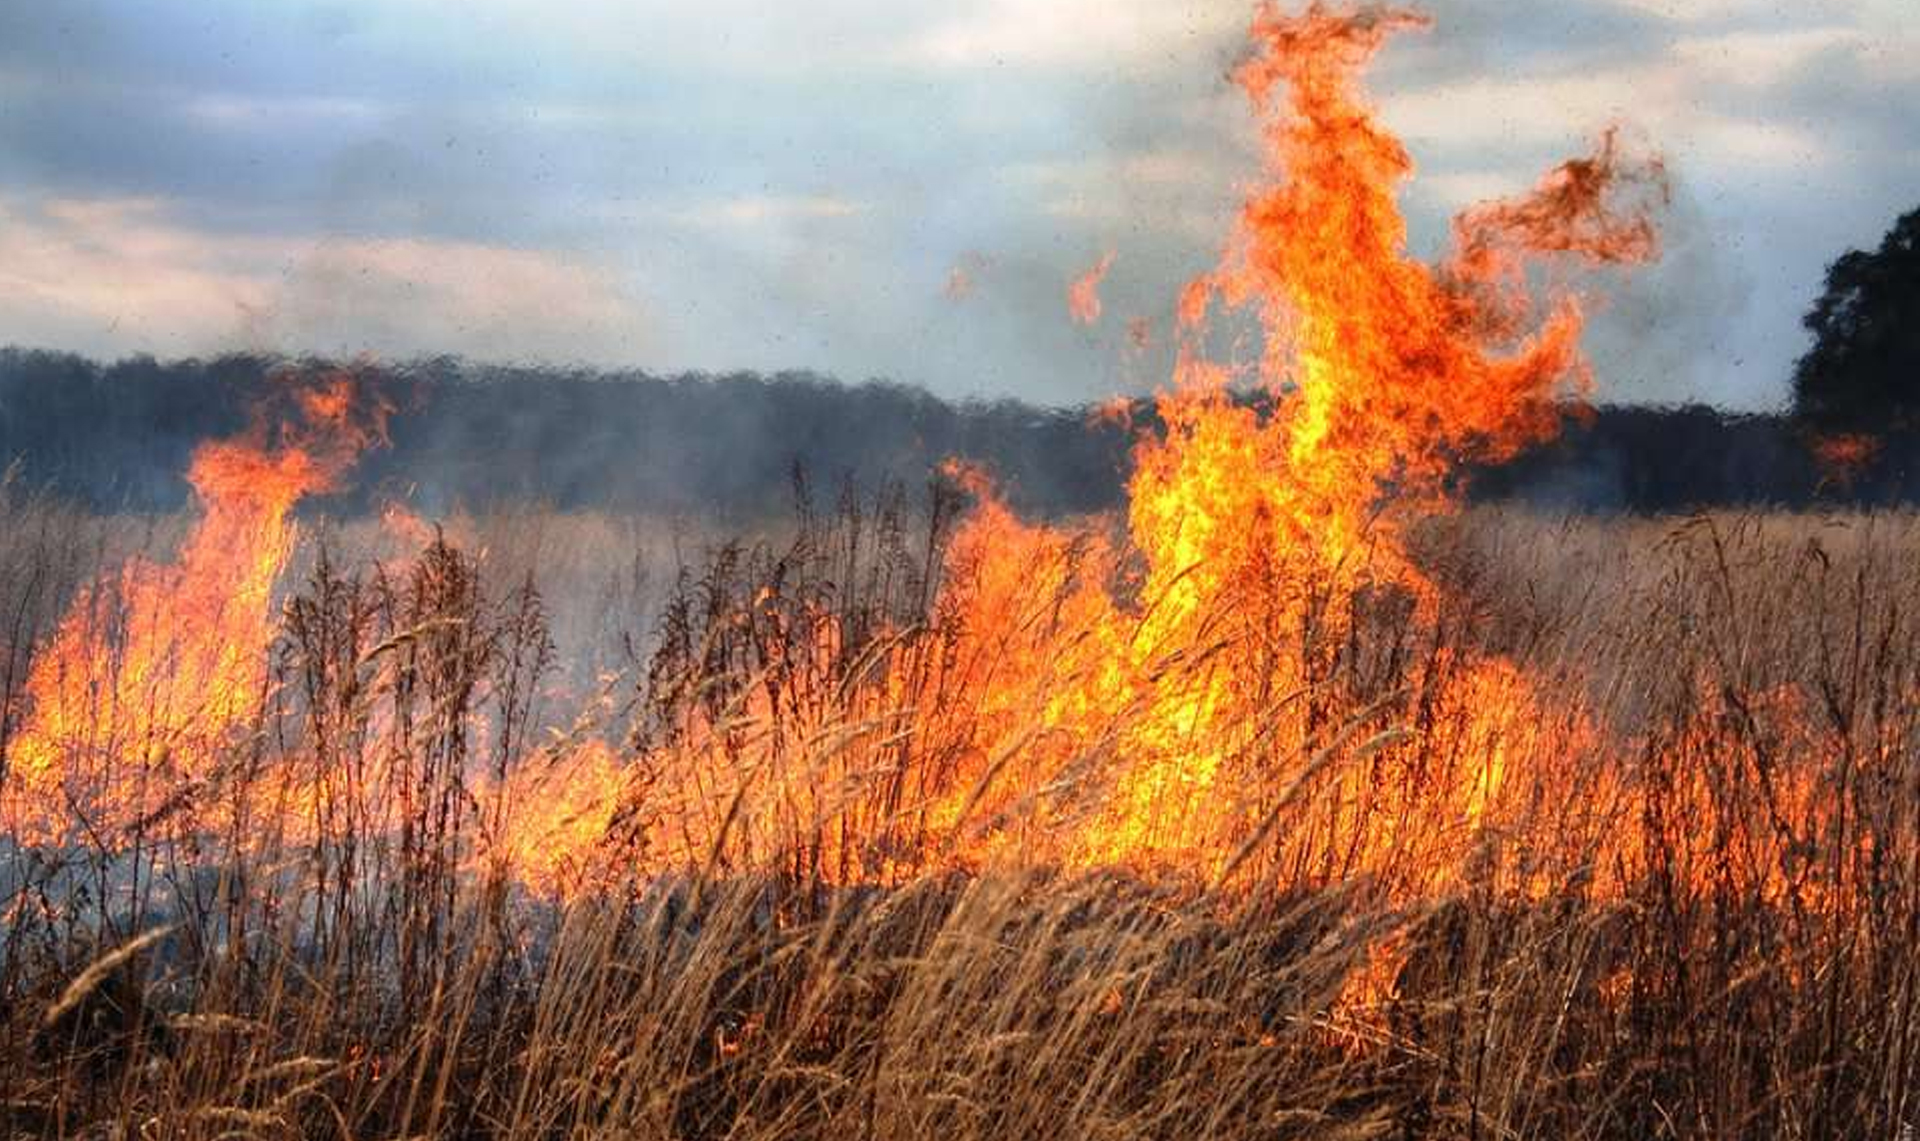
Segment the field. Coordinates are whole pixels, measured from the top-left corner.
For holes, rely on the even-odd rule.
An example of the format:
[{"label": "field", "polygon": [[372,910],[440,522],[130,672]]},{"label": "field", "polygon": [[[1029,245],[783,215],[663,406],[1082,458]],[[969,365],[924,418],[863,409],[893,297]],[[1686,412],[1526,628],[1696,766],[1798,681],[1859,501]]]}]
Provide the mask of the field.
[{"label": "field", "polygon": [[[1489,509],[1426,521],[1408,544],[1441,603],[1403,606],[1385,583],[1327,610],[1326,674],[1261,734],[1260,764],[1198,791],[1220,859],[1188,859],[1175,829],[1112,860],[1064,838],[1126,796],[1115,757],[1069,757],[1033,780],[1008,771],[1027,758],[986,757],[950,820],[897,790],[950,744],[926,719],[940,679],[912,660],[938,633],[882,634],[878,614],[927,596],[913,536],[939,520],[906,503],[891,523],[834,511],[772,529],[757,554],[683,522],[513,512],[452,520],[427,554],[409,526],[308,525],[292,555],[264,686],[219,765],[150,758],[151,789],[90,773],[141,810],[48,844],[14,796],[6,863],[4,1113],[15,1136],[166,1136],[1895,1136],[1912,1114],[1919,874],[1915,839],[1916,521],[1907,515],[1560,519]],[[177,544],[184,521],[94,517],[15,490],[0,535],[13,708],[27,657],[93,580],[137,549]],[[563,819],[519,849],[498,842],[499,813],[559,804],[588,740],[623,758],[617,806],[577,845]],[[749,635],[774,581],[792,608],[854,633],[780,674]],[[404,750],[393,785],[296,787],[286,769],[368,774]],[[1446,664],[1468,658],[1506,663],[1526,694]],[[495,772],[553,776],[509,804]],[[920,710],[904,748],[886,708]],[[793,679],[816,667],[836,678],[826,692]],[[689,685],[722,713],[691,718]]]},{"label": "field", "polygon": [[[327,518],[361,463],[416,407],[374,363],[272,362],[230,434],[199,440],[184,474],[194,498],[180,518],[97,517],[9,478],[0,531],[0,1117],[11,1136],[113,1138],[1908,1137],[1920,1112],[1920,740],[1920,521],[1907,514],[1561,518],[1462,505],[1463,480],[1547,441],[1593,390],[1582,320],[1613,275],[1659,256],[1667,168],[1612,128],[1522,194],[1465,208],[1437,259],[1413,257],[1399,204],[1413,159],[1373,113],[1358,76],[1389,36],[1425,25],[1414,12],[1260,6],[1232,76],[1256,112],[1261,163],[1215,265],[1171,305],[1174,370],[1152,398],[1093,412],[1130,439],[1124,510],[1093,518],[1023,517],[990,472],[953,456],[918,487],[796,493],[752,523],[503,510],[423,520],[395,501],[370,518]],[[1072,293],[1086,322],[1110,255]],[[709,453],[734,447],[717,397]],[[484,432],[458,464],[486,463]]]}]

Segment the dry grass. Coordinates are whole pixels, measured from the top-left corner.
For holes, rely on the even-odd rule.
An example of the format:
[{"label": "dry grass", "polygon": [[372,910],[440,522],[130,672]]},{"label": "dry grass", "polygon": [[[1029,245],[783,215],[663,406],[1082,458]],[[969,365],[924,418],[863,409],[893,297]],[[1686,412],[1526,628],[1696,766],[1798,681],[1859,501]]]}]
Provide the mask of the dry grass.
[{"label": "dry grass", "polygon": [[[193,794],[226,807],[220,836],[181,818],[153,821],[136,842],[52,853],[0,840],[0,1126],[17,1137],[206,1137],[1897,1137],[1920,1116],[1920,702],[1920,522],[1908,515],[1567,521],[1489,510],[1431,523],[1417,549],[1450,601],[1437,617],[1386,607],[1343,624],[1333,725],[1288,773],[1234,801],[1245,820],[1231,878],[1049,866],[1019,842],[955,871],[901,790],[901,743],[876,730],[786,765],[817,777],[805,809],[748,821],[748,793],[689,798],[662,774],[634,794],[606,850],[648,874],[608,876],[564,903],[531,896],[504,866],[473,863],[490,826],[475,774],[541,764],[604,670],[627,670],[584,731],[645,756],[683,744],[694,768],[751,755],[682,737],[692,708],[723,711],[750,689],[812,725],[871,723],[885,712],[863,681],[881,655],[894,676],[930,676],[943,644],[925,612],[943,525],[892,503],[852,526],[844,513],[760,548],[715,548],[713,536],[646,521],[517,513],[461,521],[418,563],[364,523],[333,530],[291,585],[273,688],[226,775]],[[1391,873],[1346,877],[1318,862],[1331,782],[1403,754],[1401,737],[1446,742],[1455,682],[1430,664],[1448,646],[1501,657],[1583,715],[1539,730],[1509,766],[1535,782],[1532,806],[1443,892],[1395,892]],[[12,677],[82,582],[128,548],[165,544],[171,523],[88,520],[48,498],[13,494],[0,533],[0,583]],[[820,679],[769,669],[769,630],[738,618],[772,575],[805,615],[844,632]],[[888,876],[849,878],[828,858],[846,821],[885,841]],[[354,784],[404,723],[403,797]],[[308,765],[330,791],[296,807],[271,796],[275,765]],[[1632,813],[1575,793],[1601,764]],[[1019,838],[1023,806],[998,804],[976,827]],[[700,839],[672,860],[641,847],[674,832]],[[912,765],[931,766],[956,738],[915,744]],[[1627,850],[1632,867],[1582,861]]]}]

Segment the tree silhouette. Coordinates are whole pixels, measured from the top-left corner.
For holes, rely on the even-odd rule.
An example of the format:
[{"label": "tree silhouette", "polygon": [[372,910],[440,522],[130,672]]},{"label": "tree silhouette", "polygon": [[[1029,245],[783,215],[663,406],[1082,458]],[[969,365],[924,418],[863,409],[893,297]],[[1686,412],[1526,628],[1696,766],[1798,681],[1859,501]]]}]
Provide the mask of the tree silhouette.
[{"label": "tree silhouette", "polygon": [[1920,208],[1900,217],[1875,252],[1850,251],[1831,264],[1827,273],[1825,291],[1803,321],[1816,340],[1797,365],[1793,381],[1795,414],[1808,426],[1819,432],[1882,433],[1920,426]]}]

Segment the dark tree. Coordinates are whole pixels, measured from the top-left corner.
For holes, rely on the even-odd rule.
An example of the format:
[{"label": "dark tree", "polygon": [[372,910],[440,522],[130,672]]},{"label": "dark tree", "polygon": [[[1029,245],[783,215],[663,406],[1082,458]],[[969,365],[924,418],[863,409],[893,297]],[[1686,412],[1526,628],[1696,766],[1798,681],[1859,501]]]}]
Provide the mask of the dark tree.
[{"label": "dark tree", "polygon": [[1851,251],[1828,268],[1825,291],[1803,322],[1814,335],[1814,345],[1797,365],[1794,377],[1795,414],[1816,431],[1883,433],[1920,427],[1920,208],[1898,219],[1876,252]]}]

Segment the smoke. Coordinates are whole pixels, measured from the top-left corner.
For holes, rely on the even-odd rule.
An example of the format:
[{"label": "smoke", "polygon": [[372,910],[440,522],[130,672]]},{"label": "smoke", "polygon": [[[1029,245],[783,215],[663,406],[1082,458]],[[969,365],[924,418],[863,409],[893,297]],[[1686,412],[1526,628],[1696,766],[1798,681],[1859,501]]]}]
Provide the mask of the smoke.
[{"label": "smoke", "polygon": [[[1631,274],[1615,274],[1605,283],[1605,301],[1589,324],[1587,343],[1597,374],[1612,400],[1657,404],[1679,403],[1714,391],[1717,378],[1708,365],[1740,357],[1738,324],[1752,302],[1753,283],[1723,244],[1722,236],[1684,175],[1668,171],[1672,197],[1662,217],[1661,258]],[[1750,406],[1761,386],[1721,393]]]}]

